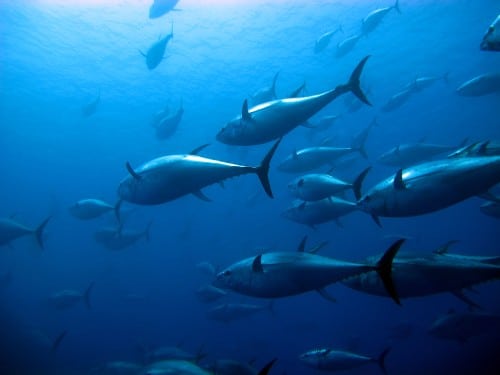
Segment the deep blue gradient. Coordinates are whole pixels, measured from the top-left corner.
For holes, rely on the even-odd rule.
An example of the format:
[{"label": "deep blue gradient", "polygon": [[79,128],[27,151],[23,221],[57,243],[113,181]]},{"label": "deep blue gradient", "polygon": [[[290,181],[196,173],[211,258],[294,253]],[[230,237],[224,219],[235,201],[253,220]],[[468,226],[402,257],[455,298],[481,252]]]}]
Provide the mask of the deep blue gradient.
[{"label": "deep blue gradient", "polygon": [[[206,319],[207,306],[198,301],[193,291],[211,280],[194,266],[206,260],[221,268],[266,248],[294,251],[303,235],[308,234],[310,246],[327,239],[328,243],[322,254],[345,260],[359,260],[386,250],[395,236],[411,236],[404,248],[427,253],[448,240],[460,240],[452,251],[474,255],[499,255],[499,221],[479,212],[480,198],[473,198],[439,212],[412,218],[382,219],[382,230],[365,213],[354,213],[342,219],[343,227],[328,222],[315,230],[283,219],[280,214],[292,201],[286,184],[296,176],[279,172],[275,165],[295,149],[320,144],[324,137],[332,137],[336,146],[349,147],[352,137],[367,126],[376,115],[379,125],[373,128],[366,145],[369,161],[358,158],[337,171],[337,175],[351,181],[366,165],[374,166],[365,183],[365,189],[396,170],[376,164],[376,157],[396,145],[420,140],[457,146],[466,136],[472,141],[500,138],[500,96],[459,97],[454,89],[479,74],[500,70],[500,53],[480,52],[479,44],[485,29],[500,11],[498,0],[401,0],[401,16],[392,10],[377,28],[344,57],[334,58],[335,45],[343,39],[360,31],[361,19],[374,9],[390,5],[391,0],[283,1],[179,1],[180,10],[151,21],[148,17],[149,1],[68,2],[1,0],[0,5],[0,217],[15,215],[17,220],[34,227],[50,214],[43,252],[29,236],[0,249],[0,273],[12,272],[12,283],[0,287],[0,368],[1,374],[87,374],[111,360],[141,361],[140,345],[152,347],[182,344],[183,349],[195,352],[203,345],[206,365],[221,357],[262,364],[274,357],[280,358],[272,374],[316,374],[298,361],[298,354],[315,347],[330,346],[341,349],[356,341],[360,353],[376,356],[388,345],[393,348],[386,361],[389,374],[485,374],[499,364],[497,335],[477,337],[463,345],[433,338],[426,332],[435,317],[451,308],[466,310],[465,304],[447,294],[404,301],[401,308],[390,300],[358,293],[337,284],[328,289],[339,301],[334,305],[315,293],[275,300],[275,314],[262,313],[248,319],[224,324]],[[212,143],[201,155],[248,165],[257,165],[271,144],[242,148],[217,143],[214,136],[227,121],[240,113],[243,99],[269,84],[278,70],[277,95],[283,98],[306,80],[308,94],[318,93],[345,82],[358,61],[367,54],[372,55],[360,80],[374,106],[348,113],[342,97],[325,108],[311,122],[325,115],[344,114],[329,131],[310,137],[310,130],[300,126],[285,137],[274,158],[269,175],[276,199],[268,199],[255,175],[242,176],[204,190],[211,204],[190,196],[159,206],[140,207],[124,204],[124,211],[133,209],[125,226],[139,231],[152,221],[151,238],[117,253],[106,250],[93,240],[95,230],[115,224],[112,214],[87,223],[70,216],[67,208],[81,198],[98,198],[114,204],[119,181],[126,176],[125,161],[135,166],[162,155],[188,152],[201,144]],[[417,76],[437,76],[449,72],[449,83],[439,82],[417,94],[398,110],[387,113],[379,111],[383,104]],[[176,135],[166,140],[156,140],[150,121],[153,114],[168,104],[173,112],[183,102],[185,113]],[[82,304],[60,312],[47,305],[50,294],[63,289],[83,290],[94,280],[91,312]],[[166,57],[155,70],[149,71],[139,50],[144,51],[162,35],[169,33],[172,21],[175,35],[167,46]],[[500,313],[499,284],[480,285],[472,297],[488,311]],[[341,24],[345,33],[335,35],[325,52],[313,54],[315,38]],[[408,320],[415,331],[407,340],[388,340],[390,328]],[[101,102],[94,116],[82,118],[80,109],[101,91]],[[69,330],[56,355],[49,355],[51,341],[63,330]],[[268,302],[231,294],[226,301],[264,304]],[[350,374],[377,373],[376,365],[368,365]]]}]

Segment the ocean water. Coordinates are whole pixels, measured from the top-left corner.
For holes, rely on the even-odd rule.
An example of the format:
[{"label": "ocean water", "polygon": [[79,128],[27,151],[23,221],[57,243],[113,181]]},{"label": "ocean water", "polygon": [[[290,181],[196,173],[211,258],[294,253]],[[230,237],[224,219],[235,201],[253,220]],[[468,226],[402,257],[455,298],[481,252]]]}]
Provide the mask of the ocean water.
[{"label": "ocean water", "polygon": [[[463,344],[436,339],[426,332],[435,318],[452,308],[464,312],[468,307],[449,293],[404,300],[400,307],[387,298],[366,295],[336,284],[327,288],[339,302],[333,304],[314,292],[275,300],[273,314],[265,312],[238,321],[222,323],[206,319],[210,305],[199,302],[194,291],[212,280],[195,266],[205,260],[219,269],[268,249],[294,251],[305,234],[310,245],[329,241],[320,254],[344,260],[359,260],[383,252],[397,236],[410,237],[404,248],[427,253],[448,240],[460,240],[452,251],[472,255],[499,255],[499,221],[478,211],[483,201],[475,197],[440,211],[409,218],[381,218],[383,227],[377,227],[366,213],[356,212],[342,218],[342,227],[329,222],[313,228],[286,220],[280,215],[292,201],[286,185],[295,176],[277,171],[277,164],[296,149],[318,145],[327,137],[337,146],[348,147],[353,137],[377,118],[366,144],[368,160],[358,157],[334,169],[338,176],[351,180],[367,165],[373,167],[364,185],[365,189],[396,171],[377,163],[377,156],[398,144],[421,141],[450,145],[500,138],[500,96],[461,97],[454,90],[464,82],[482,73],[500,72],[500,53],[479,51],[482,35],[500,10],[497,0],[400,0],[401,15],[392,9],[374,31],[360,39],[352,51],[342,57],[335,57],[336,45],[346,37],[360,33],[362,19],[372,10],[392,5],[390,0],[293,0],[180,0],[176,10],[156,19],[148,19],[149,0],[0,0],[0,214],[34,227],[51,215],[45,234],[43,251],[29,235],[0,248],[0,274],[12,277],[0,286],[0,373],[5,374],[99,374],[106,362],[119,360],[144,363],[144,351],[154,347],[180,345],[185,351],[207,353],[200,365],[209,366],[217,359],[229,358],[261,366],[273,358],[279,358],[270,374],[317,374],[298,360],[299,354],[316,347],[351,348],[359,353],[376,357],[386,347],[392,348],[386,362],[388,374],[493,374],[500,370],[498,332],[475,337]],[[344,98],[338,98],[311,119],[312,124],[323,116],[343,114],[330,129],[316,134],[306,127],[298,127],[285,136],[271,164],[270,177],[275,199],[268,199],[254,174],[242,176],[203,189],[211,203],[189,196],[157,206],[123,205],[126,229],[141,230],[151,222],[150,238],[121,251],[109,251],[94,241],[94,234],[98,229],[117,225],[112,214],[84,222],[70,215],[68,208],[82,198],[97,198],[115,204],[119,182],[127,176],[126,161],[135,166],[162,155],[184,153],[210,142],[201,155],[247,165],[257,165],[271,144],[245,147],[228,146],[214,140],[217,132],[241,111],[242,101],[269,84],[278,71],[277,97],[284,97],[306,81],[306,95],[316,94],[346,82],[353,68],[365,55],[371,55],[360,81],[373,105],[349,113]],[[382,106],[416,77],[447,74],[449,78],[413,95],[403,106],[387,113]],[[167,104],[173,113],[182,103],[185,113],[176,133],[166,140],[156,139],[150,117]],[[47,303],[50,294],[66,289],[83,291],[93,281],[90,311],[82,302],[60,311]],[[499,285],[495,282],[477,286],[470,296],[488,312],[500,313]],[[173,24],[173,35],[166,48],[165,57],[155,69],[148,70],[142,55],[159,37],[169,34]],[[342,24],[343,29],[322,53],[314,54],[315,39]],[[231,293],[219,302],[268,303],[264,300]],[[389,338],[394,327],[403,323],[412,327],[412,334],[406,339]],[[101,99],[94,115],[82,117],[82,108],[100,93]],[[381,373],[377,366],[371,364],[343,373],[358,374]],[[68,331],[56,352],[50,353],[52,341],[64,330]]]}]

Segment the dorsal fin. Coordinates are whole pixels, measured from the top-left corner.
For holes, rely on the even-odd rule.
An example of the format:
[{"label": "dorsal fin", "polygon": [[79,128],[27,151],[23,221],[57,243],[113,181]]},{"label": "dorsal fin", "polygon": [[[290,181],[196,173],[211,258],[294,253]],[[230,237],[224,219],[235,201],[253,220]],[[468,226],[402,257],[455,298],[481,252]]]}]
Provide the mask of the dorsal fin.
[{"label": "dorsal fin", "polygon": [[126,163],[126,168],[129,173],[134,179],[139,180],[141,179],[141,176],[134,171],[134,170],[128,161]]},{"label": "dorsal fin", "polygon": [[190,155],[198,155],[198,153],[210,145],[209,143],[205,144],[204,144],[192,150],[189,154]]},{"label": "dorsal fin", "polygon": [[393,187],[394,185],[395,190],[402,190],[406,189],[405,183],[403,181],[402,177],[403,169],[399,169],[396,174],[394,178]]},{"label": "dorsal fin", "polygon": [[305,252],[305,245],[308,237],[309,236],[305,235],[299,244],[299,245],[297,249],[298,252]]},{"label": "dorsal fin", "polygon": [[262,254],[259,254],[259,255],[255,257],[253,262],[252,265],[252,271],[258,273],[263,273],[263,269],[261,261]]},{"label": "dorsal fin", "polygon": [[248,110],[248,101],[249,100],[245,99],[242,106],[242,119],[247,121],[251,121],[252,119],[250,114]]}]

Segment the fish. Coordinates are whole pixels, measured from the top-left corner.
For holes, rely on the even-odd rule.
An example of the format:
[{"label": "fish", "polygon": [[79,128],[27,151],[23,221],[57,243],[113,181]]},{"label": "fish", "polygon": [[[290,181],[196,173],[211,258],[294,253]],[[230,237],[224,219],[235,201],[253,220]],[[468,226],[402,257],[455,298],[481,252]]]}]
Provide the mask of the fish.
[{"label": "fish", "polygon": [[298,223],[303,224],[315,229],[317,225],[332,221],[336,221],[339,226],[342,226],[339,219],[343,216],[356,211],[359,209],[356,203],[340,198],[333,196],[315,201],[297,201],[295,202],[283,212],[281,216],[287,219]]},{"label": "fish", "polygon": [[473,337],[488,334],[500,334],[500,315],[490,313],[473,311],[459,312],[452,310],[446,314],[439,317],[434,321],[428,331],[430,335],[436,338],[457,341],[463,344]]},{"label": "fish", "polygon": [[362,35],[363,34],[358,34],[349,37],[338,43],[336,49],[335,56],[338,58],[342,57],[349,53],[355,46],[360,39]]},{"label": "fish", "polygon": [[158,18],[165,14],[166,14],[171,11],[179,11],[175,7],[179,1],[180,0],[154,0],[152,5],[150,6],[149,11],[149,18],[152,19]]},{"label": "fish", "polygon": [[500,13],[489,27],[482,40],[480,44],[480,50],[485,51],[496,51],[496,52],[500,51]]},{"label": "fish", "polygon": [[358,183],[355,194],[360,208],[371,215],[374,220],[380,225],[379,216],[388,217],[404,217],[421,215],[443,209],[472,197],[486,192],[496,184],[500,182],[500,157],[495,155],[490,157],[475,157],[444,159],[418,164],[408,168],[400,169],[393,175],[379,182],[364,195],[361,195],[362,180]]},{"label": "fish", "polygon": [[171,201],[186,195],[192,194],[205,201],[210,201],[200,190],[205,187],[229,178],[251,173],[256,173],[264,189],[269,197],[273,197],[268,176],[270,162],[281,140],[279,138],[268,152],[259,166],[254,167],[229,163],[196,155],[207,145],[199,147],[188,154],[174,155],[169,155],[154,159],[133,170],[128,161],[126,165],[129,175],[119,183],[118,192],[120,199],[140,205],[156,205]]},{"label": "fish", "polygon": [[483,96],[500,92],[500,73],[486,73],[473,78],[467,81],[460,86],[456,89],[457,94],[461,96],[472,97],[476,97]]},{"label": "fish", "polygon": [[405,240],[401,239],[393,243],[375,264],[365,264],[342,261],[302,251],[296,252],[268,252],[236,262],[219,273],[213,283],[214,286],[224,289],[228,289],[240,294],[261,298],[279,298],[301,294],[311,291],[318,291],[324,298],[331,299],[323,288],[329,285],[353,276],[373,270],[377,271],[392,298],[396,303],[400,303],[391,277],[392,260]]},{"label": "fish", "polygon": [[448,72],[440,76],[426,76],[418,77],[416,78],[405,86],[405,89],[412,89],[416,91],[420,91],[430,87],[436,82],[441,81],[441,80],[447,84],[449,83],[449,79],[448,78],[449,74]]},{"label": "fish", "polygon": [[144,230],[140,231],[124,231],[122,224],[117,228],[104,228],[99,230],[95,232],[94,237],[95,241],[105,247],[106,249],[115,251],[124,249],[133,245],[139,241],[140,239],[145,238],[149,243],[150,235],[150,230],[152,223],[151,221]]},{"label": "fish", "polygon": [[480,211],[484,214],[488,216],[500,219],[500,202],[498,201],[490,201],[485,203],[480,206]]},{"label": "fish", "polygon": [[220,299],[221,298],[227,295],[227,292],[221,289],[217,288],[212,285],[208,284],[201,287],[196,290],[196,295],[200,301],[206,303],[210,303]]},{"label": "fish", "polygon": [[72,216],[78,219],[83,220],[89,220],[94,219],[101,216],[106,213],[114,211],[117,218],[119,218],[120,201],[113,205],[98,199],[83,199],[78,201],[69,207],[69,211]]},{"label": "fish", "polygon": [[95,113],[100,102],[101,97],[101,93],[99,89],[99,91],[97,97],[92,101],[83,106],[81,110],[83,118],[84,117],[85,118],[89,117]]},{"label": "fish", "polygon": [[170,106],[167,104],[166,104],[163,109],[158,110],[157,112],[153,114],[152,118],[150,123],[153,128],[156,128],[162,119],[166,118],[170,113]]},{"label": "fish", "polygon": [[276,83],[279,75],[278,71],[274,76],[271,86],[262,88],[256,92],[251,96],[251,103],[255,106],[265,102],[268,102],[276,99],[277,98],[276,93]]},{"label": "fish", "polygon": [[203,261],[196,264],[196,268],[202,272],[204,274],[210,277],[211,277],[215,276],[216,272],[216,268],[210,263],[206,261]]},{"label": "fish", "polygon": [[170,116],[166,116],[159,121],[155,127],[156,131],[156,137],[159,139],[165,139],[170,137],[176,132],[179,125],[182,119],[184,111],[182,102],[180,108],[176,112],[176,113]]},{"label": "fish", "polygon": [[331,31],[327,32],[326,32],[316,39],[314,47],[314,53],[317,54],[321,52],[325,49],[326,49],[330,42],[332,37],[339,32],[343,33],[343,29],[341,25],[340,25],[335,29]]},{"label": "fish", "polygon": [[268,311],[274,314],[273,305],[273,300],[267,305],[244,304],[234,303],[227,303],[216,306],[207,311],[206,315],[208,319],[222,322],[226,323],[231,321],[243,319],[256,314],[263,311]]},{"label": "fish", "polygon": [[219,142],[230,145],[239,145],[244,146],[262,144],[280,138],[298,126],[307,122],[308,119],[338,97],[348,92],[352,92],[369,106],[369,102],[360,88],[360,76],[369,56],[367,56],[361,60],[352,73],[348,83],[340,85],[333,89],[316,95],[297,98],[290,98],[280,99],[264,103],[249,109],[247,99],[243,104],[241,114],[230,121],[220,130],[216,137]]},{"label": "fish", "polygon": [[392,96],[380,109],[384,112],[390,112],[396,110],[408,101],[416,91],[414,87],[410,87]]},{"label": "fish", "polygon": [[102,370],[104,374],[123,375],[136,375],[140,373],[142,366],[136,363],[124,361],[112,361],[108,362],[104,365]]},{"label": "fish", "polygon": [[171,33],[162,38],[160,38],[154,43],[150,47],[145,54],[143,52],[139,51],[143,56],[146,60],[147,69],[151,70],[155,69],[161,62],[164,58],[166,47],[168,43],[173,37],[173,24],[172,22]]},{"label": "fish", "polygon": [[299,177],[291,181],[288,185],[288,189],[294,197],[304,201],[317,201],[335,195],[337,195],[349,189],[353,189],[353,184],[337,178],[327,173],[311,173]]},{"label": "fish", "polygon": [[399,0],[396,0],[392,6],[377,9],[369,13],[362,21],[362,34],[365,35],[373,31],[380,23],[391,10],[394,9],[401,15],[401,11],[399,7]]},{"label": "fish", "polygon": [[[393,261],[392,276],[398,295],[402,299],[420,297],[444,293],[451,293],[471,306],[476,304],[468,301],[461,291],[483,283],[500,279],[500,266],[488,263],[488,258],[483,262],[478,258],[463,256],[450,256],[435,254],[423,254],[419,253],[415,254],[409,253],[400,253]],[[384,297],[388,297],[387,292],[375,273],[371,272],[356,276],[342,281],[345,286],[361,292]],[[367,263],[372,259],[368,258]]]},{"label": "fish", "polygon": [[464,146],[460,148],[454,152],[448,155],[448,158],[466,157],[475,156],[500,156],[500,142],[496,141],[484,141],[482,142],[476,142],[469,145]]},{"label": "fish", "polygon": [[206,356],[201,347],[197,353],[191,353],[186,351],[182,349],[178,346],[164,346],[156,349],[146,354],[146,358],[148,362],[154,362],[170,360],[179,360],[192,362],[197,363]]},{"label": "fish", "polygon": [[200,367],[194,363],[186,360],[170,359],[168,360],[163,360],[155,362],[145,367],[141,373],[140,371],[140,375],[173,375],[177,374],[186,375],[213,375],[212,373]]},{"label": "fish", "polygon": [[419,142],[415,143],[401,144],[392,148],[378,157],[377,161],[382,164],[389,166],[404,168],[424,162],[442,154],[451,152],[462,146],[452,146]]},{"label": "fish", "polygon": [[323,131],[327,130],[337,122],[342,116],[340,115],[327,115],[329,116],[324,116],[319,119],[313,126],[312,124],[311,130],[316,131]]},{"label": "fish", "polygon": [[59,310],[67,309],[73,307],[81,301],[83,301],[87,309],[91,310],[91,306],[90,299],[92,290],[94,286],[94,282],[91,282],[87,288],[83,293],[79,291],[70,289],[66,289],[52,294],[49,298],[49,304],[53,307]]},{"label": "fish", "polygon": [[321,167],[327,164],[330,164],[346,155],[361,150],[350,147],[345,147],[343,148],[327,146],[317,146],[315,147],[309,147],[295,151],[284,159],[278,166],[279,171],[289,173],[298,173],[307,172]]},{"label": "fish", "polygon": [[45,228],[51,218],[50,216],[43,220],[35,229],[27,227],[11,218],[0,218],[0,246],[9,245],[13,241],[21,237],[28,235],[34,235],[37,242],[40,248],[44,249],[43,236]]},{"label": "fish", "polygon": [[299,356],[299,360],[308,366],[316,369],[330,372],[348,370],[372,363],[378,364],[383,373],[387,374],[385,363],[386,358],[391,348],[386,348],[379,356],[378,358],[370,357],[352,352],[341,350],[337,350],[330,348],[322,348],[307,351]]}]

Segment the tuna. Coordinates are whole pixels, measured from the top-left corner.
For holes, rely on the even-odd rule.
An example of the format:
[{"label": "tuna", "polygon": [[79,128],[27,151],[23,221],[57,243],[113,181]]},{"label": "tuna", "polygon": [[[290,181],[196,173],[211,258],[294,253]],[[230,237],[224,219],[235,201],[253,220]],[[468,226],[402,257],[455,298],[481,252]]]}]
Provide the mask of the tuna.
[{"label": "tuna", "polygon": [[272,301],[267,305],[242,304],[228,303],[216,306],[207,311],[207,316],[210,320],[214,320],[226,323],[231,321],[243,319],[256,314],[263,311],[268,311],[273,313],[273,305]]},{"label": "tuna", "polygon": [[196,155],[205,145],[198,148],[189,154],[169,155],[152,160],[135,169],[131,167],[129,163],[126,164],[130,175],[121,181],[118,190],[119,197],[127,202],[143,205],[155,205],[171,201],[186,195],[192,194],[205,201],[210,200],[200,191],[204,187],[221,182],[229,178],[251,173],[256,174],[269,197],[273,197],[268,177],[270,162],[280,142],[279,139],[266,155],[259,166],[253,167],[229,163]]},{"label": "tuna", "polygon": [[87,220],[94,219],[101,216],[106,213],[114,211],[116,216],[119,217],[120,202],[119,202],[113,206],[101,200],[95,199],[83,199],[78,201],[69,208],[69,211],[72,216],[81,220]]},{"label": "tuna", "polygon": [[486,157],[451,158],[424,163],[400,170],[394,175],[378,183],[362,197],[361,194],[361,182],[357,185],[356,196],[360,208],[370,214],[378,223],[378,216],[393,217],[401,217],[421,215],[443,209],[474,196],[487,192],[491,187],[500,182],[500,156]]},{"label": "tuna", "polygon": [[326,293],[323,288],[329,285],[346,279],[350,277],[372,271],[377,271],[392,298],[399,304],[399,299],[391,277],[392,267],[392,260],[405,240],[398,240],[388,248],[384,255],[374,264],[356,263],[337,260],[302,251],[298,252],[274,252],[266,253],[242,260],[230,266],[218,274],[213,284],[217,287],[228,289],[240,294],[262,298],[278,298],[301,294],[311,291],[318,291],[324,297]]},{"label": "tuna", "polygon": [[483,37],[483,39],[480,45],[480,49],[484,51],[500,51],[500,16],[499,14],[489,27],[487,31]]},{"label": "tuna", "polygon": [[392,96],[381,108],[382,112],[389,112],[393,111],[397,109],[407,102],[410,98],[415,92],[414,86],[410,88],[406,89]]},{"label": "tuna", "polygon": [[283,136],[298,126],[307,122],[307,120],[335,99],[345,93],[352,92],[365,103],[370,104],[361,90],[359,79],[364,66],[369,56],[366,56],[355,68],[348,83],[340,85],[333,89],[316,95],[297,98],[289,98],[276,100],[264,103],[249,109],[247,101],[244,101],[241,114],[226,124],[217,135],[217,140],[223,143],[233,145],[254,145],[266,143],[279,138]]},{"label": "tuna", "polygon": [[496,93],[500,92],[500,73],[489,73],[487,74],[480,75],[464,83],[456,89],[457,94],[461,96],[473,97],[477,97]]},{"label": "tuna", "polygon": [[138,242],[140,239],[145,238],[148,242],[150,238],[150,228],[152,223],[150,222],[146,228],[142,231],[124,231],[121,225],[117,228],[104,228],[99,230],[95,232],[94,237],[95,241],[105,247],[106,249],[115,251],[122,250],[131,246]]},{"label": "tuna", "polygon": [[180,108],[176,112],[176,113],[170,116],[166,116],[161,119],[157,123],[155,127],[156,131],[156,137],[159,139],[165,139],[169,138],[176,132],[179,125],[182,119],[184,111],[183,107],[181,102]]},{"label": "tuna", "polygon": [[352,184],[337,178],[329,174],[306,174],[295,179],[288,184],[288,189],[294,197],[306,201],[317,201],[331,196],[340,194],[349,189],[353,188]]},{"label": "tuna", "polygon": [[370,357],[347,351],[339,350],[335,350],[331,348],[323,348],[308,351],[300,355],[299,358],[304,364],[315,369],[325,371],[339,371],[348,370],[372,363],[377,364],[385,375],[387,373],[385,366],[385,359],[390,350],[390,348],[385,349],[379,356],[378,358]]},{"label": "tuna", "polygon": [[337,44],[337,46],[335,56],[338,58],[342,57],[349,53],[355,46],[360,39],[362,35],[360,34],[358,35],[354,35],[347,38]]},{"label": "tuna", "polygon": [[323,34],[315,41],[314,51],[315,55],[321,52],[325,49],[326,49],[330,42],[332,37],[339,32],[343,32],[342,26],[340,25],[337,29],[327,32]]},{"label": "tuna", "polygon": [[159,38],[158,42],[153,43],[145,54],[142,51],[141,54],[146,58],[146,64],[149,70],[155,69],[161,62],[163,60],[167,44],[173,37],[173,25],[172,23],[171,33],[162,38]]},{"label": "tuna", "polygon": [[416,78],[405,87],[405,89],[412,89],[416,91],[420,91],[427,88],[431,87],[434,83],[441,80],[447,84],[449,81],[448,82],[448,77],[449,73],[446,73],[441,76],[431,76],[427,77],[427,76],[418,77]]},{"label": "tuna", "polygon": [[94,284],[92,281],[87,288],[83,293],[79,291],[75,290],[68,289],[57,292],[53,294],[49,297],[49,304],[55,308],[59,310],[64,310],[73,307],[81,301],[83,301],[87,309],[91,309],[90,297]]},{"label": "tuna", "polygon": [[211,284],[200,287],[196,292],[197,297],[200,301],[206,303],[210,303],[220,299],[221,298],[227,295],[227,292],[221,289],[217,288],[212,285],[209,285]]},{"label": "tuna", "polygon": [[343,148],[324,146],[319,146],[315,147],[310,147],[294,151],[291,155],[287,156],[285,160],[279,164],[278,169],[283,172],[292,173],[298,173],[307,172],[332,163],[344,156],[359,150],[352,148]]},{"label": "tuna", "polygon": [[274,76],[271,86],[262,88],[253,94],[251,98],[251,103],[255,106],[265,102],[268,102],[277,99],[276,92],[276,82],[279,75],[278,71]]},{"label": "tuna", "polygon": [[0,246],[9,245],[12,241],[24,236],[29,235],[34,235],[39,246],[43,249],[44,245],[43,240],[43,236],[44,230],[51,217],[48,217],[37,227],[33,229],[25,226],[19,223],[11,218],[0,218]]},{"label": "tuna", "polygon": [[150,6],[149,13],[149,18],[152,19],[158,18],[165,14],[166,14],[171,11],[176,11],[175,7],[179,1],[180,0],[154,0],[152,5]]},{"label": "tuna", "polygon": [[401,13],[399,6],[399,0],[396,0],[394,5],[388,7],[377,9],[371,12],[363,19],[362,24],[362,33],[365,35],[369,33],[375,29],[392,9],[395,9],[400,15]]}]

